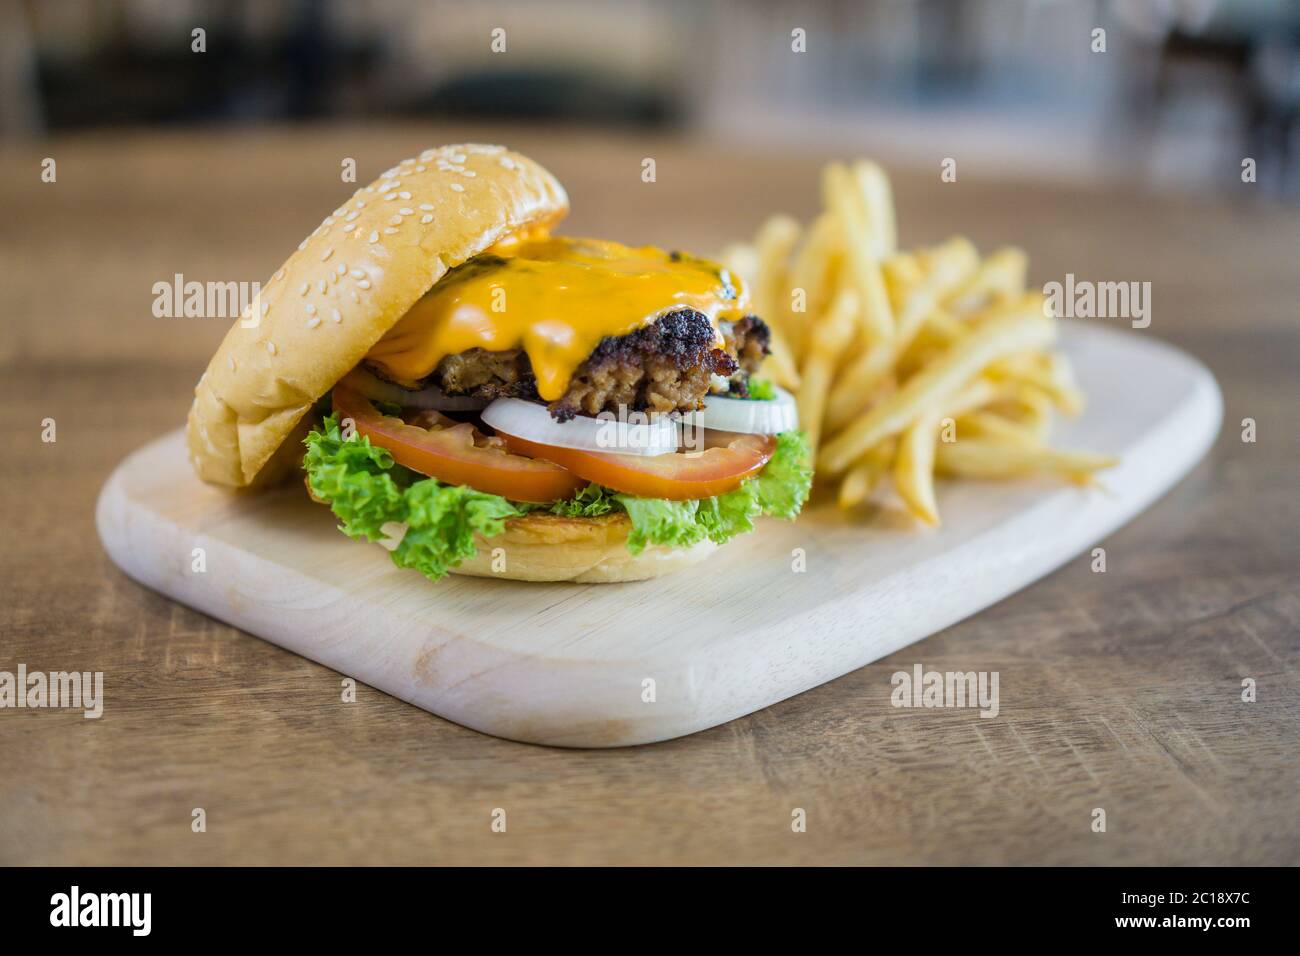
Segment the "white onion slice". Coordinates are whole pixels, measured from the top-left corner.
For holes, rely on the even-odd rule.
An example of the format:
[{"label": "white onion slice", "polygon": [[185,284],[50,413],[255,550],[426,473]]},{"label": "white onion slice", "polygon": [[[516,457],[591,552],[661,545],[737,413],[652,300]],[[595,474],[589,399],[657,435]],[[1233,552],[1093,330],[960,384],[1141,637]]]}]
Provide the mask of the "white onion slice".
[{"label": "white onion slice", "polygon": [[777,397],[771,400],[741,399],[717,395],[706,395],[704,409],[686,414],[682,418],[683,425],[751,434],[775,434],[798,427],[797,407],[792,395],[780,387],[773,386]]},{"label": "white onion slice", "polygon": [[571,449],[651,456],[674,453],[680,445],[677,424],[665,415],[651,416],[644,413],[630,412],[624,421],[607,412],[597,417],[577,416],[566,422],[555,421],[546,405],[514,398],[499,398],[482,411],[481,417],[486,424],[506,434],[542,444]]},{"label": "white onion slice", "polygon": [[410,390],[382,380],[358,365],[341,382],[369,399],[410,408],[450,411],[476,411],[487,406],[490,400],[464,396],[448,395],[436,387],[431,386],[420,390]]}]

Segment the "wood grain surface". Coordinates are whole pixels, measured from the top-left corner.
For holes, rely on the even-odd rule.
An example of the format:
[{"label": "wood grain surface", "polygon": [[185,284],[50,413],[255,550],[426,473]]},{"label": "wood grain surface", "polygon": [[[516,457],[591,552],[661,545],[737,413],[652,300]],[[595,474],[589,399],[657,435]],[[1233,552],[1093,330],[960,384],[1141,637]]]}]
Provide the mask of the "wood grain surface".
[{"label": "wood grain surface", "polygon": [[[1064,277],[1152,282],[1154,334],[1206,361],[1225,390],[1225,427],[1209,459],[1165,499],[1108,540],[1105,575],[1081,559],[978,616],[870,666],[755,714],[679,741],[611,751],[556,750],[483,737],[362,686],[355,704],[341,703],[339,675],[141,589],[113,567],[97,543],[92,516],[98,487],[124,454],[182,422],[193,383],[224,330],[223,320],[154,319],[152,283],[170,278],[264,280],[343,194],[338,163],[355,157],[363,181],[424,146],[470,138],[509,142],[553,168],[575,203],[569,230],[708,251],[780,209],[805,217],[816,208],[818,152],[733,151],[725,146],[550,130],[450,129],[433,125],[151,136],[104,134],[0,152],[0,405],[0,502],[0,669],[104,671],[105,716],[90,721],[74,710],[0,710],[0,863],[142,864],[147,863],[1026,863],[1211,864],[1300,862],[1300,565],[1296,410],[1300,396],[1300,215],[1244,196],[1213,201],[998,181],[995,170],[965,169],[959,183],[941,184],[935,171],[893,170],[905,244],[967,232],[981,247],[1015,241],[1031,251],[1031,282]],[[988,721],[972,710],[893,709],[889,675],[918,663],[936,670],[998,670],[1002,713]],[[41,157],[58,159],[58,183],[40,183]],[[642,157],[657,158],[658,182],[639,182]],[[1242,443],[1239,422],[1255,418],[1259,440]],[[57,442],[41,442],[43,418],[57,420]],[[1242,703],[1241,681],[1257,681],[1258,701]],[[1107,833],[1091,832],[1095,807],[1107,811]],[[791,832],[793,808],[806,810],[807,832]],[[207,832],[191,832],[192,810],[206,810]],[[491,830],[494,808],[506,810],[507,832]]]}]

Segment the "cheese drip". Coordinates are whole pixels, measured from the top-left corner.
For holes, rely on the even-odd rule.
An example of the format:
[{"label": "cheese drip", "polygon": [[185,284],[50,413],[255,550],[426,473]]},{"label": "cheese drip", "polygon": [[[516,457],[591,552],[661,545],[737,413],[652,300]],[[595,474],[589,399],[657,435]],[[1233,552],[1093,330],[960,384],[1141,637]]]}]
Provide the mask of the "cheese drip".
[{"label": "cheese drip", "polygon": [[606,336],[621,336],[651,324],[667,312],[689,307],[707,316],[716,331],[719,320],[737,320],[749,308],[742,284],[717,263],[652,247],[633,248],[609,241],[545,236],[509,240],[455,268],[425,294],[371,350],[366,358],[395,380],[412,384],[429,376],[443,358],[477,347],[491,351],[523,349],[529,358],[541,398],[551,402],[563,396],[576,369]]}]

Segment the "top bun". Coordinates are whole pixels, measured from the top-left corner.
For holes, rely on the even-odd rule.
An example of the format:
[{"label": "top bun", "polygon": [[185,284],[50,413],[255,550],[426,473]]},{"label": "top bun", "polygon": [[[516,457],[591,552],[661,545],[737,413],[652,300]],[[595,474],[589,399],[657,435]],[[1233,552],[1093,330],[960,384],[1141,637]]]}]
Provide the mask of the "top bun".
[{"label": "top bun", "polygon": [[303,431],[305,413],[371,350],[372,346],[449,270],[513,234],[534,227],[549,226],[567,214],[568,200],[563,187],[547,170],[526,157],[494,145],[463,144],[427,150],[417,158],[404,160],[331,213],[263,287],[249,312],[232,326],[198,383],[186,430],[191,462],[202,480],[237,488],[270,481],[301,453],[271,457],[287,439]]}]

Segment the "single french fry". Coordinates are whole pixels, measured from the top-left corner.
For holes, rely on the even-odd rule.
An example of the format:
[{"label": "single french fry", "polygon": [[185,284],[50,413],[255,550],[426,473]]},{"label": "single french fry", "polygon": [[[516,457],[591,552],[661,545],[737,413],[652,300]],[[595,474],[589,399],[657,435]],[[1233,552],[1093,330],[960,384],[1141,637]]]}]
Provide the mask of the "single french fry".
[{"label": "single french fry", "polygon": [[936,409],[931,408],[922,413],[901,435],[893,470],[895,486],[913,515],[929,525],[938,526],[939,519],[933,481],[935,455],[941,416]]},{"label": "single french fry", "polygon": [[1097,471],[1115,466],[1118,462],[1114,457],[1087,452],[1056,449],[1040,445],[1027,445],[1017,442],[1003,442],[990,439],[967,439],[948,444],[940,443],[936,455],[936,464],[941,472],[960,476],[983,478],[1011,478],[1039,472],[1061,475],[1076,480],[1086,479]]},{"label": "single french fry", "polygon": [[871,232],[860,194],[848,170],[840,163],[831,163],[823,171],[823,186],[824,204],[832,211],[839,226],[847,271],[854,284],[860,299],[859,313],[863,335],[870,341],[885,340],[893,336],[894,319]]},{"label": "single french fry", "polygon": [[836,365],[854,333],[858,301],[856,293],[849,288],[840,291],[826,315],[814,328],[801,372],[801,382],[797,397],[797,404],[800,426],[806,433],[809,445],[814,455],[819,442],[827,395]]},{"label": "single french fry", "polygon": [[903,430],[930,405],[937,405],[991,362],[1004,355],[1031,348],[1043,348],[1052,342],[1055,327],[1038,309],[1010,312],[989,322],[959,341],[908,380],[887,400],[871,408],[823,447],[818,457],[818,464],[832,475],[841,474],[859,454],[880,441]]},{"label": "single french fry", "polygon": [[877,259],[882,259],[895,253],[897,249],[896,217],[890,180],[878,164],[865,160],[859,160],[853,164],[852,174],[867,214],[867,226],[873,238],[873,252]]},{"label": "single french fry", "polygon": [[757,314],[764,317],[769,325],[775,324],[785,330],[785,318],[789,310],[783,300],[788,260],[800,237],[801,227],[793,218],[783,215],[776,215],[768,218],[760,228],[755,239],[755,245],[758,255],[758,271],[751,290],[752,303]]},{"label": "single french fry", "polygon": [[837,502],[840,508],[848,509],[860,504],[868,498],[893,463],[897,445],[896,439],[890,439],[876,446],[860,457],[846,473],[841,483],[837,498]]}]

